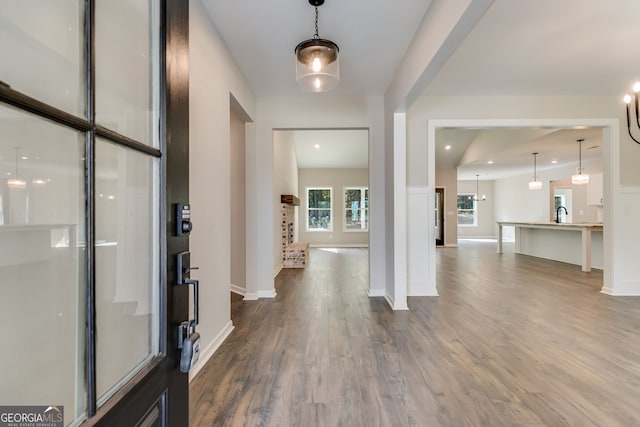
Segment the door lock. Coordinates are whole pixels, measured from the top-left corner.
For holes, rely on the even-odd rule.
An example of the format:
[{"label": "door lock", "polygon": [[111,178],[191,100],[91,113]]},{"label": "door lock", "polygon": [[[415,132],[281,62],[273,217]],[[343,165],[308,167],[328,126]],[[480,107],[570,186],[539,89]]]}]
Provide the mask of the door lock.
[{"label": "door lock", "polygon": [[200,352],[200,334],[194,330],[197,324],[196,320],[189,320],[181,323],[179,327],[178,348],[181,349],[180,366],[180,371],[184,373],[188,373],[198,360]]},{"label": "door lock", "polygon": [[175,215],[176,229],[175,231],[177,236],[190,233],[192,230],[192,223],[190,219],[190,205],[180,204],[175,204]]},{"label": "door lock", "polygon": [[200,347],[200,334],[195,330],[199,322],[199,281],[190,277],[190,271],[199,269],[196,267],[190,267],[190,252],[185,251],[178,254],[176,261],[177,275],[176,279],[177,285],[193,285],[194,292],[193,305],[193,319],[181,323],[178,328],[178,348],[181,349],[180,368],[180,372],[187,373],[197,361],[199,357]]}]

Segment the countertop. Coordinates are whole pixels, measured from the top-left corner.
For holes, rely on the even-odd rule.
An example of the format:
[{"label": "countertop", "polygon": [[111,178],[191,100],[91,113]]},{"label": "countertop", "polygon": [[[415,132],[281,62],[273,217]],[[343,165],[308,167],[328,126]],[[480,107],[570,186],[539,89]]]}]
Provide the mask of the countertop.
[{"label": "countertop", "polygon": [[598,228],[602,229],[604,223],[596,223],[576,222],[558,223],[550,221],[549,222],[517,221],[498,221],[497,223],[500,225],[527,226],[531,226],[533,227],[537,226],[544,227],[561,227],[584,228],[592,228],[596,229]]}]

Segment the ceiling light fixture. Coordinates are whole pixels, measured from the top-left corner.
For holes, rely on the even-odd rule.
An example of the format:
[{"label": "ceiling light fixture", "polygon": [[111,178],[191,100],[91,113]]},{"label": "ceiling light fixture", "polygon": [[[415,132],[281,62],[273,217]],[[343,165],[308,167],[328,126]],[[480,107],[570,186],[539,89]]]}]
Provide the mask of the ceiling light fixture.
[{"label": "ceiling light fixture", "polygon": [[584,173],[584,171],[581,165],[581,149],[582,143],[585,139],[578,139],[577,141],[579,144],[579,166],[576,174],[572,176],[572,184],[577,185],[581,185],[589,183],[589,175]]},{"label": "ceiling light fixture", "polygon": [[14,147],[15,153],[15,173],[14,177],[7,180],[7,183],[9,187],[16,188],[25,188],[26,186],[26,181],[22,179],[19,179],[18,174],[18,152],[19,148],[18,147]]},{"label": "ceiling light fixture", "polygon": [[534,169],[533,180],[529,182],[528,186],[530,190],[540,190],[542,187],[542,182],[538,180],[537,171],[537,158],[538,152],[533,152],[535,153],[532,153],[534,157]]},{"label": "ceiling light fixture", "polygon": [[297,45],[295,49],[296,59],[296,80],[299,86],[307,91],[316,92],[322,92],[334,89],[339,84],[339,60],[338,56],[339,50],[338,46],[333,42],[329,40],[320,38],[318,34],[318,6],[324,5],[324,0],[309,0],[310,5],[315,6],[315,33],[312,39],[305,40]]},{"label": "ceiling light fixture", "polygon": [[[640,141],[633,136],[631,131],[630,110],[631,96],[627,94],[624,97],[624,101],[626,105],[626,110],[628,130],[629,135],[636,143],[640,144]],[[633,87],[635,111],[635,116],[638,127],[640,127],[640,122],[638,106],[639,107],[638,95],[640,92],[640,82],[636,82]]]},{"label": "ceiling light fixture", "polygon": [[479,174],[476,174],[476,192],[474,196],[472,198],[470,195],[469,199],[473,199],[475,201],[485,201],[486,199],[486,195],[479,196]]}]

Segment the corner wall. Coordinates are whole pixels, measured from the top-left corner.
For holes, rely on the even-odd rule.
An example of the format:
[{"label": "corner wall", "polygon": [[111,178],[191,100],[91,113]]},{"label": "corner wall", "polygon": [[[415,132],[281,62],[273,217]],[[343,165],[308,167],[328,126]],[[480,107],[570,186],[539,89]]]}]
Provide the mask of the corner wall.
[{"label": "corner wall", "polygon": [[[274,266],[273,277],[276,276],[282,267],[281,218],[281,209],[280,196],[284,194],[289,194],[294,195],[300,198],[298,190],[299,174],[295,146],[291,132],[273,131],[273,167],[274,171],[273,198],[274,202],[271,208],[273,216],[278,226],[273,228],[273,262]],[[295,225],[297,221],[294,220],[294,233],[297,228]],[[299,237],[294,234],[294,242]],[[294,208],[297,212],[300,208],[299,206]]]}]

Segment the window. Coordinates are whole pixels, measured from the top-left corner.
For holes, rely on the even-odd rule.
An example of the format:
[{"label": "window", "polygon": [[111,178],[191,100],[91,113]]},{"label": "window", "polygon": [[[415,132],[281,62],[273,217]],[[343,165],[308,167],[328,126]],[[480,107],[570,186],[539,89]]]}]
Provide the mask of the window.
[{"label": "window", "polygon": [[333,231],[332,214],[332,188],[328,187],[315,187],[306,189],[307,197],[307,220],[306,231]]},{"label": "window", "polygon": [[357,232],[368,231],[368,187],[345,187],[343,190],[344,199],[345,219],[343,229],[346,232]]},{"label": "window", "polygon": [[474,194],[469,194],[466,193],[462,194],[458,194],[457,199],[457,210],[458,226],[467,226],[465,227],[477,226],[477,203],[474,199]]}]

